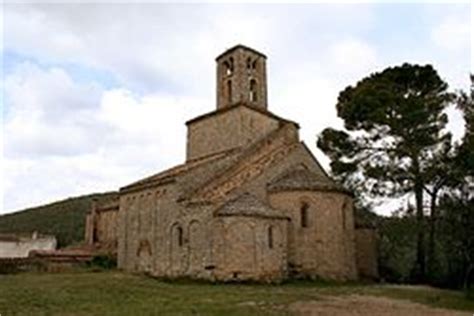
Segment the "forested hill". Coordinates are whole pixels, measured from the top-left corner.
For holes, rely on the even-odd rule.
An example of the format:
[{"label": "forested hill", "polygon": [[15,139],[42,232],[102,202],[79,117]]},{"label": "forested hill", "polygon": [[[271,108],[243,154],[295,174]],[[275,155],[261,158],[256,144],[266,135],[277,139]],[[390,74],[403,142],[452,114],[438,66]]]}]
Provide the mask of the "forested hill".
[{"label": "forested hill", "polygon": [[82,242],[84,239],[85,217],[91,206],[91,202],[95,197],[99,200],[108,199],[117,194],[117,192],[106,192],[93,194],[70,198],[45,205],[39,206],[18,211],[10,214],[0,215],[0,233],[29,233],[35,231],[44,234],[48,234],[55,235],[58,241],[59,248]]}]

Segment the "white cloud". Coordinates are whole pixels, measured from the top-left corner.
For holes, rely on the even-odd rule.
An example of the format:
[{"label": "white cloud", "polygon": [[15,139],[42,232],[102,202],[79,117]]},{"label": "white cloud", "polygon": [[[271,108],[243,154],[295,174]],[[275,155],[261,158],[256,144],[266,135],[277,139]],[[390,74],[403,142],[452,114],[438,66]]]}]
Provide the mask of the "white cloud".
[{"label": "white cloud", "polygon": [[[336,116],[335,106],[339,91],[374,71],[390,65],[383,48],[384,30],[378,29],[375,5],[325,5],[321,4],[275,5],[196,4],[192,5],[156,4],[78,4],[73,5],[59,4],[5,4],[4,9],[4,50],[29,58],[31,62],[16,61],[6,75],[4,136],[5,206],[9,210],[77,194],[113,189],[169,166],[183,161],[185,146],[185,121],[197,115],[213,110],[215,105],[214,56],[237,43],[249,45],[268,55],[269,103],[272,112],[300,123],[302,137],[324,164],[328,160],[315,149],[316,134],[328,126],[340,127],[341,123]],[[454,37],[451,47],[457,47],[464,31],[459,31],[457,21],[447,21],[445,26],[441,24],[434,38]],[[419,46],[424,61],[436,60],[443,69],[453,69],[450,56],[464,56],[447,50],[442,59],[431,58],[439,52]],[[95,80],[74,73],[74,66],[109,75],[117,82],[111,90],[99,77]],[[413,59],[413,55],[398,56],[396,48],[390,47],[394,60]],[[399,24],[382,26],[400,28]],[[449,79],[461,72],[457,70]]]},{"label": "white cloud", "polygon": [[73,195],[115,189],[148,174],[184,161],[185,139],[185,120],[206,111],[205,103],[202,99],[183,96],[150,95],[139,97],[125,89],[101,90],[97,87],[75,83],[64,70],[57,68],[42,69],[31,63],[19,65],[15,72],[6,77],[6,91],[9,101],[9,109],[4,122],[5,150],[4,160],[5,174],[5,210],[11,210]]},{"label": "white cloud", "polygon": [[[328,169],[329,161],[316,147],[317,136],[321,133],[323,129],[329,126],[342,129],[342,121],[337,116],[335,107],[339,92],[349,84],[353,84],[358,80],[376,69],[378,63],[376,50],[372,46],[360,39],[351,38],[333,42],[319,60],[305,60],[292,63],[290,68],[285,70],[285,77],[278,81],[272,92],[275,101],[272,105],[272,109],[277,113],[283,113],[287,117],[299,123],[301,127],[300,133],[302,138],[324,166]],[[293,83],[288,86],[287,82]]]},{"label": "white cloud", "polygon": [[328,51],[328,59],[331,64],[329,68],[339,76],[348,81],[358,80],[374,70],[378,63],[377,53],[374,47],[361,40],[353,38],[339,40],[331,46]]},{"label": "white cloud", "polygon": [[445,18],[434,28],[432,32],[431,37],[435,44],[444,49],[449,51],[458,52],[470,49],[470,44],[472,40],[471,27],[469,23],[466,23],[466,19],[462,18],[458,16],[450,16]]},{"label": "white cloud", "polygon": [[23,63],[17,66],[16,70],[5,78],[5,88],[8,105],[4,119],[5,155],[9,157],[18,157],[26,154],[32,156],[45,154],[58,155],[68,154],[72,155],[91,150],[96,142],[87,138],[84,130],[88,129],[93,119],[91,106],[98,97],[100,92],[97,86],[90,84],[80,86],[75,84],[64,70],[57,68],[52,68],[45,71],[30,63]]},{"label": "white cloud", "polygon": [[[158,3],[143,4],[116,4],[60,5],[54,4],[32,5],[18,5],[10,4],[5,6],[5,46],[9,49],[34,55],[44,61],[76,63],[113,73],[128,89],[141,92],[166,91],[191,93],[211,99],[213,95],[213,57],[237,43],[243,43],[269,53],[288,51],[293,57],[299,53],[312,50],[315,41],[305,41],[312,35],[312,27],[324,28],[330,23],[337,23],[336,27],[341,30],[351,25],[353,29],[365,28],[370,22],[370,6],[287,5],[275,6],[268,5],[202,4],[178,5]],[[325,45],[322,40],[316,47]],[[332,32],[325,32],[329,37]]]}]

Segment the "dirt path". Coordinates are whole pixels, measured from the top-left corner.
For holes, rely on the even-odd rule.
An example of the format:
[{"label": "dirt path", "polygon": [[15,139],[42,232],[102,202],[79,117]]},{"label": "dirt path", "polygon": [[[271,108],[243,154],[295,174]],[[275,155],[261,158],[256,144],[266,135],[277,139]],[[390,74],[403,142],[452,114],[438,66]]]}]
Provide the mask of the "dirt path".
[{"label": "dirt path", "polygon": [[320,300],[316,301],[302,301],[294,303],[289,306],[290,311],[296,315],[305,316],[335,315],[340,316],[356,316],[354,315],[375,316],[472,316],[474,312],[472,313],[447,310],[435,308],[407,301],[391,299],[382,297],[352,295],[348,296],[332,296],[324,297]]}]

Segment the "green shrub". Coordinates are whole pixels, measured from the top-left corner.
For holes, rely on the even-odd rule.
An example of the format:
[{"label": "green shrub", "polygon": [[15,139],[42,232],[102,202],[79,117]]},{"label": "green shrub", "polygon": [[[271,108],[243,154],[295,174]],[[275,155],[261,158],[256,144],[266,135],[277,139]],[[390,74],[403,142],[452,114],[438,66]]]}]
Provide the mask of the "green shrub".
[{"label": "green shrub", "polygon": [[474,301],[474,289],[471,288],[471,289],[466,290],[466,298],[469,300]]},{"label": "green shrub", "polygon": [[45,271],[45,263],[40,260],[35,259],[31,258],[5,258],[0,260],[0,274],[12,274],[22,272],[41,271]]},{"label": "green shrub", "polygon": [[116,268],[117,264],[117,261],[115,256],[108,254],[100,254],[102,255],[98,255],[94,256],[91,262],[91,267],[96,267],[104,269],[112,269]]}]

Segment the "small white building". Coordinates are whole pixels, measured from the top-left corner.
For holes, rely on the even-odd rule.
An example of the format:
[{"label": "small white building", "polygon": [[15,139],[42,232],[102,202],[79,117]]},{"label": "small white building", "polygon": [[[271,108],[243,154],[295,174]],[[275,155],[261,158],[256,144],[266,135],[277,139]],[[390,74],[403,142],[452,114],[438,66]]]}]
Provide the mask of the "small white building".
[{"label": "small white building", "polygon": [[33,250],[55,250],[57,245],[57,241],[54,236],[40,235],[35,232],[33,234],[29,235],[0,234],[0,258],[15,258],[28,257],[29,253]]}]

